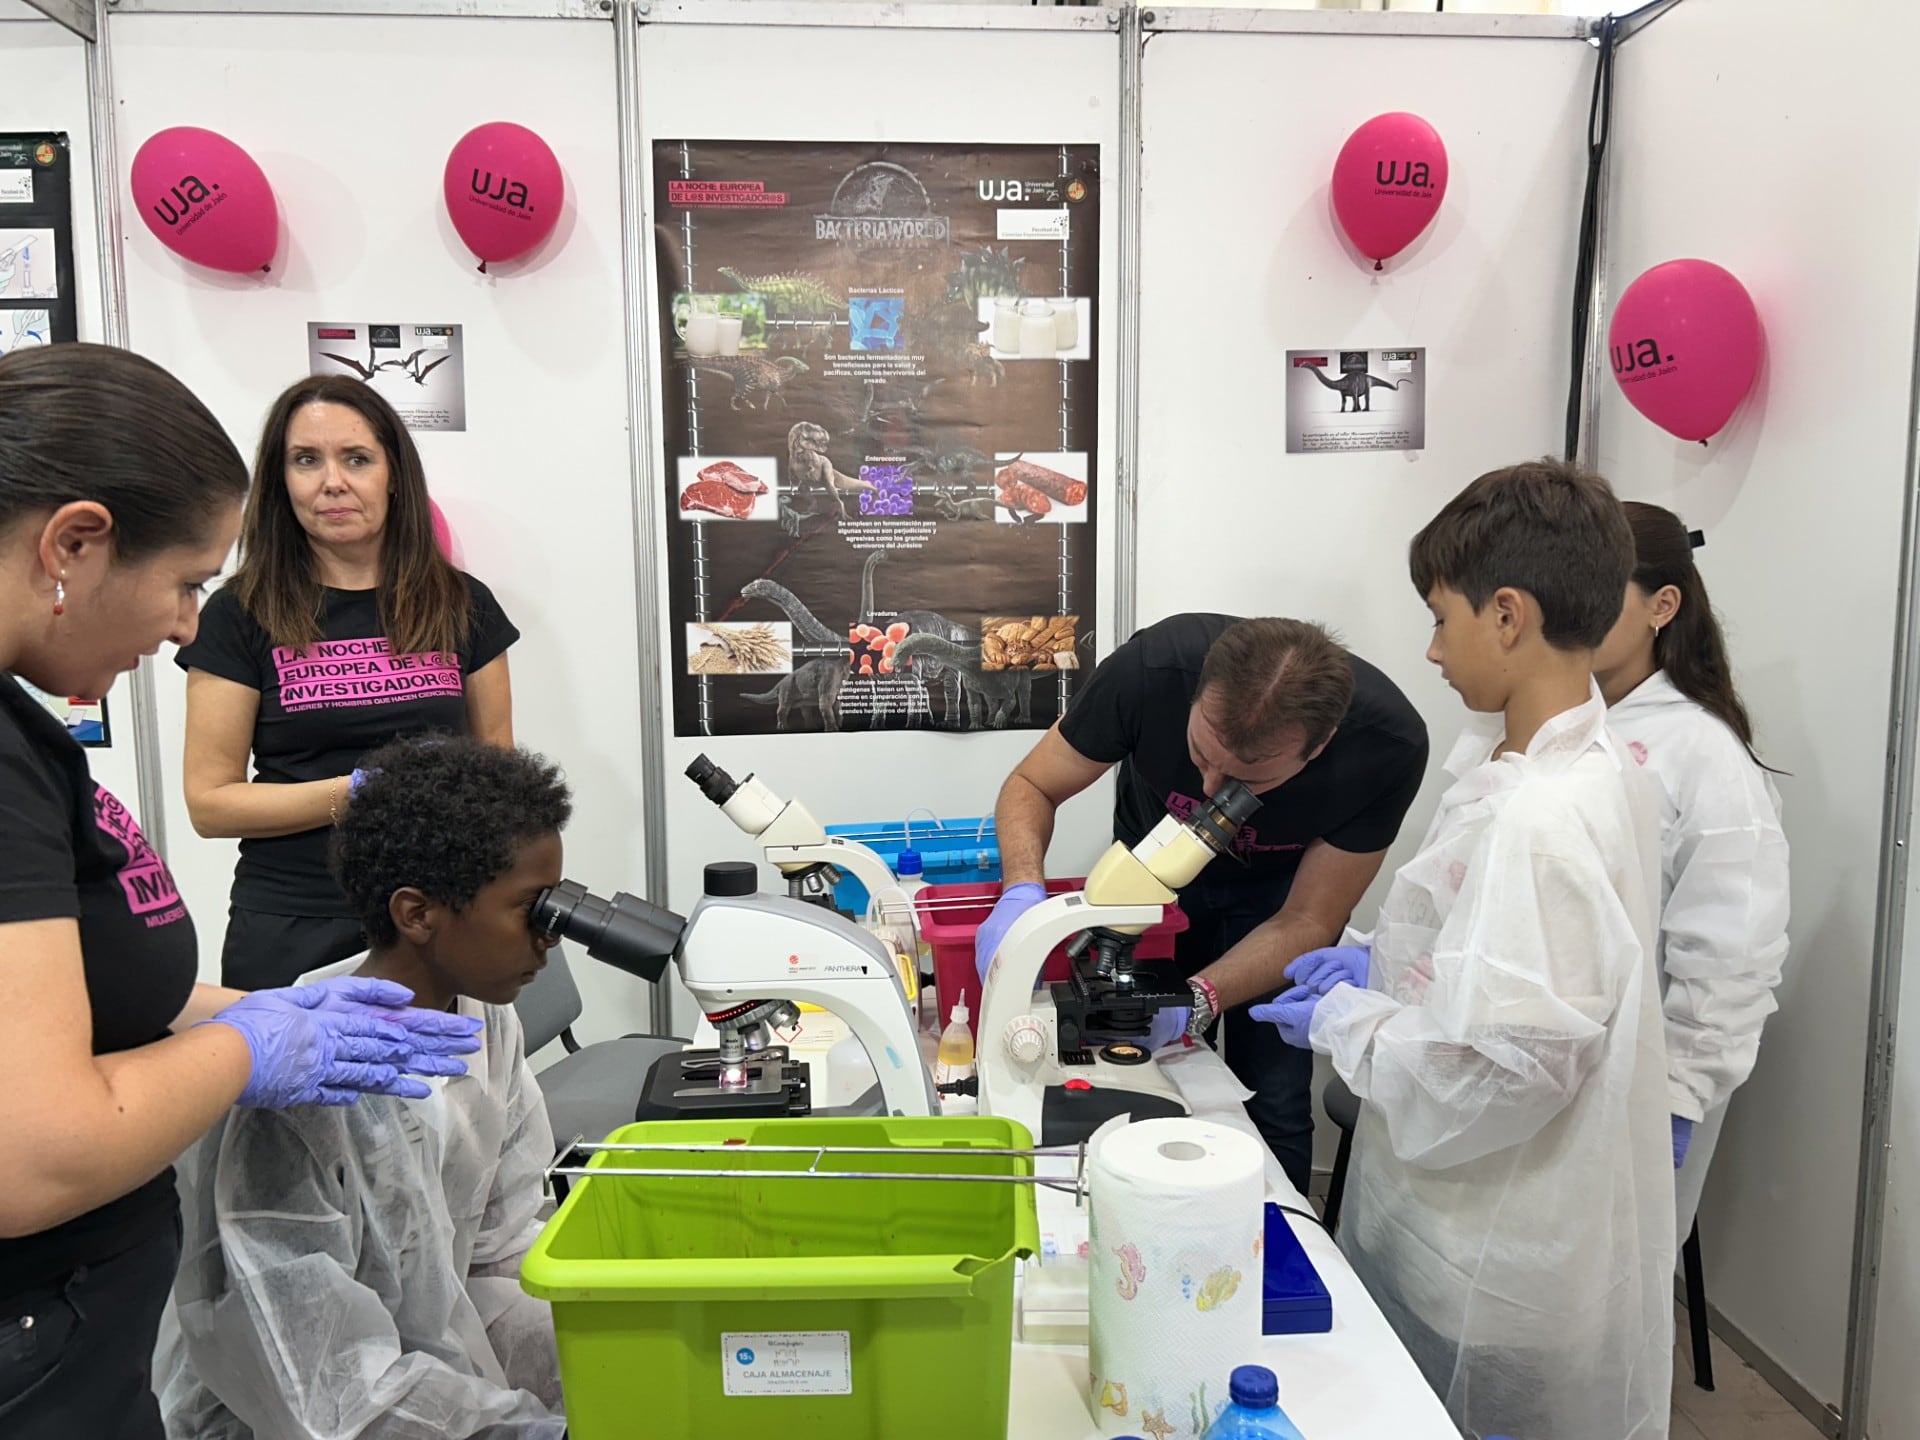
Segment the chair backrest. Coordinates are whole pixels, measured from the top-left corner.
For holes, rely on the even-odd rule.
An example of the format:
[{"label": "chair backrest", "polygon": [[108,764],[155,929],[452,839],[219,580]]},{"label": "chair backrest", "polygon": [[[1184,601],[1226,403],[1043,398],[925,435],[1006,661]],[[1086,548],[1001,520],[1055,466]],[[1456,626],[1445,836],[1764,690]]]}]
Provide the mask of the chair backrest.
[{"label": "chair backrest", "polygon": [[563,947],[557,945],[548,952],[546,965],[533,981],[522,989],[514,1003],[523,1028],[525,1052],[530,1056],[557,1038],[583,1013],[583,1001],[569,968]]}]

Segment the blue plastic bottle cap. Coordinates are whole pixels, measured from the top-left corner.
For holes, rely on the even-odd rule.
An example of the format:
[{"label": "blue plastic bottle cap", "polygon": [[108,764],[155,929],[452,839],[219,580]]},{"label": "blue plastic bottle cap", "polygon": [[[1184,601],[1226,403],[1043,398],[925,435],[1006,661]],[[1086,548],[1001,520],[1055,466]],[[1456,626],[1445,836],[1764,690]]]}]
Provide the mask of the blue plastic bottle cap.
[{"label": "blue plastic bottle cap", "polygon": [[1256,1365],[1246,1365],[1235,1368],[1230,1375],[1229,1394],[1233,1403],[1248,1409],[1267,1409],[1278,1404],[1278,1388],[1276,1375],[1267,1367]]},{"label": "blue plastic bottle cap", "polygon": [[923,874],[923,861],[919,852],[911,848],[905,848],[900,851],[896,858],[896,876],[903,877]]}]

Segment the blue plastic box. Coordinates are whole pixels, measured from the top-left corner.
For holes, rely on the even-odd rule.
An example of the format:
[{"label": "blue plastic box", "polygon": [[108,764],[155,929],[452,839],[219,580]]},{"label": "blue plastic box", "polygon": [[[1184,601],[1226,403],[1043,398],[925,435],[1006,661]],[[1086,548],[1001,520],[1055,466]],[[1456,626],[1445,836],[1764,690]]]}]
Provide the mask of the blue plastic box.
[{"label": "blue plastic box", "polygon": [[[910,846],[922,855],[924,881],[932,885],[992,881],[1001,879],[1000,856],[993,817],[953,818],[940,823],[930,819],[825,826],[828,834],[858,839],[895,867],[899,853]],[[864,915],[869,899],[865,886],[850,875],[844,875],[834,891],[836,907],[856,915]]]},{"label": "blue plastic box", "polygon": [[1288,1217],[1278,1204],[1269,1201],[1265,1207],[1265,1249],[1263,1291],[1263,1334],[1325,1333],[1332,1328],[1331,1296],[1291,1228]]}]

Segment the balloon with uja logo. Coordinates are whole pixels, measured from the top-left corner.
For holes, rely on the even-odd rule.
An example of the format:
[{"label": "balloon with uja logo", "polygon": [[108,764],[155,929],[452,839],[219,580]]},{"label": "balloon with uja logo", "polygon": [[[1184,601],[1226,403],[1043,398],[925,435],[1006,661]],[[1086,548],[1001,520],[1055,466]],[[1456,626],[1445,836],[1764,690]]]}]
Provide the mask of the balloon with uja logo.
[{"label": "balloon with uja logo", "polygon": [[1616,380],[1628,401],[1648,419],[1681,439],[1703,443],[1725,426],[1755,382],[1762,350],[1762,329],[1753,301],[1738,279],[1718,265],[1699,259],[1679,259],[1655,266],[1636,279],[1620,297],[1609,326],[1609,359]]},{"label": "balloon with uja logo", "polygon": [[261,168],[243,148],[218,132],[182,125],[156,132],[141,145],[132,162],[130,178],[135,206],[149,230],[167,246],[191,262],[227,272],[243,274],[268,269],[278,246],[279,214],[273,190]]},{"label": "balloon with uja logo", "polygon": [[489,263],[508,260],[528,252],[545,240],[559,219],[564,199],[564,182],[560,164],[547,144],[534,132],[513,122],[491,122],[471,130],[456,143],[444,167],[443,196],[451,221],[464,242],[480,260],[483,273]]},{"label": "balloon with uja logo", "polygon": [[1349,136],[1335,161],[1330,187],[1335,214],[1354,247],[1382,269],[1384,260],[1400,252],[1430,225],[1445,196],[1449,175],[1446,149],[1435,128],[1419,116],[1395,111],[1369,119]]}]

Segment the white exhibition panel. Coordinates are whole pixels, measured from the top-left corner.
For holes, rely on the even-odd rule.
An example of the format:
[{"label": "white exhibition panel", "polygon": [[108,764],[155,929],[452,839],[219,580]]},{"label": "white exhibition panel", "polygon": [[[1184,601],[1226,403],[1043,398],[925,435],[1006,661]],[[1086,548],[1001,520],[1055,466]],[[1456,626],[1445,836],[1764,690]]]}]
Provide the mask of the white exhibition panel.
[{"label": "white exhibition panel", "polygon": [[[1792,955],[1754,1075],[1733,1104],[1699,1216],[1712,1304],[1819,1402],[1839,1405],[1845,1345],[1905,474],[1920,232],[1920,143],[1904,104],[1920,16],[1908,7],[1844,0],[1812,10],[1791,0],[1687,0],[1630,39],[1618,61],[1607,263],[1612,296],[1653,263],[1694,256],[1727,266],[1753,294],[1766,334],[1766,357],[1753,400],[1707,448],[1676,441],[1638,417],[1608,379],[1601,386],[1598,461],[1625,496],[1669,505],[1707,536],[1698,562],[1729,631],[1737,681],[1755,717],[1763,757],[1783,770],[1784,825],[1793,851]],[[1906,1326],[1884,1324],[1877,1385],[1892,1395],[1877,1435],[1911,1435],[1920,1404],[1913,1358],[1920,1305],[1912,1211],[1896,1194],[1881,1295]],[[1914,1149],[1896,1160],[1911,1184]]]},{"label": "white exhibition panel", "polygon": [[[856,22],[801,26],[676,23],[643,26],[640,33],[640,124],[645,194],[652,194],[651,145],[657,139],[897,140],[920,143],[1099,143],[1107,200],[1101,216],[1098,469],[1094,481],[1101,520],[1097,621],[1101,654],[1110,649],[1114,607],[1114,398],[1117,381],[1119,51],[1113,33],[1010,29],[867,28]],[[664,765],[669,904],[684,912],[700,894],[702,867],[715,859],[759,858],[757,850],[682,774],[702,751],[738,779],[754,772],[784,797],[801,799],[826,825],[902,818],[922,806],[943,817],[989,814],[1001,781],[1039,736],[1034,730],[960,735],[921,731],[709,738],[666,736]],[[1048,85],[1007,86],[1002,103],[985,104],[978,85],[921,84],[904,112],[897,89],[837,87],[825,109],[817,91],[787,83],[749,87],[715,82],[723,75],[823,76],[846,73],[855,64],[896,76],[1046,76]],[[1050,874],[1081,875],[1110,837],[1110,785],[1106,781],[1064,813],[1050,853]],[[662,689],[670,694],[672,645],[663,565],[660,594]],[[655,507],[657,535],[673,535],[652,458],[646,498]],[[648,336],[656,332],[654,237],[648,227]],[[676,983],[672,1010],[683,1034],[696,1011]],[[652,400],[655,435],[662,421],[657,365]],[[958,6],[949,12],[969,24],[994,24],[993,12],[975,22]],[[763,869],[762,888],[778,888],[778,875]],[[793,108],[800,95],[814,95],[799,113]]]},{"label": "white exhibition panel", "polygon": [[[563,764],[575,792],[575,817],[567,833],[568,871],[599,888],[633,887],[642,867],[634,532],[626,427],[616,87],[612,24],[561,20],[159,15],[115,16],[113,50],[122,170],[147,135],[172,124],[202,124],[248,148],[272,181],[284,216],[285,240],[271,277],[223,277],[185,265],[140,224],[121,178],[131,345],[173,369],[212,406],[249,459],[271,398],[307,370],[306,325],[321,320],[463,325],[469,429],[416,435],[430,481],[473,571],[493,589],[523,634],[511,653],[516,739]],[[441,199],[442,167],[452,144],[472,126],[507,117],[533,128],[549,142],[567,175],[567,208],[551,239],[533,256],[481,273],[451,228]],[[194,837],[179,789],[185,680],[168,658],[157,677],[171,864],[202,929],[202,975],[216,975],[235,846]],[[649,992],[642,983],[598,965],[574,967],[587,1004],[583,1041],[646,1028]]]},{"label": "white exhibition panel", "polygon": [[[74,258],[79,339],[98,342],[105,338],[97,219],[93,203],[94,177],[86,41],[21,4],[0,9],[0,55],[7,59],[7,82],[0,86],[0,131],[62,130],[70,136]],[[124,680],[108,699],[112,745],[87,751],[90,770],[97,781],[138,813],[140,794],[135,759],[131,685]]]},{"label": "white exhibition panel", "polygon": [[[1440,795],[1439,767],[1466,714],[1425,657],[1431,619],[1407,578],[1407,542],[1467,481],[1497,466],[1561,450],[1570,370],[1570,309],[1594,51],[1571,38],[1331,33],[1158,33],[1148,39],[1142,66],[1141,423],[1137,623],[1192,609],[1320,620],[1398,684],[1428,722],[1432,746],[1428,781],[1354,923],[1368,926],[1393,871],[1417,846]],[[1386,454],[1286,454],[1287,349],[1427,347],[1426,449]],[[1346,135],[1373,114],[1406,109],[1431,121],[1448,147],[1449,189],[1433,227],[1379,272],[1350,250],[1331,212],[1328,176]],[[1315,1166],[1330,1168],[1338,1132],[1319,1126]],[[1565,23],[1514,21],[1518,35],[1562,36]]]}]

